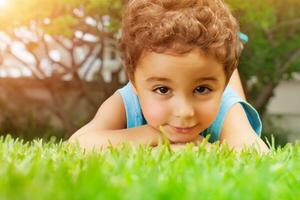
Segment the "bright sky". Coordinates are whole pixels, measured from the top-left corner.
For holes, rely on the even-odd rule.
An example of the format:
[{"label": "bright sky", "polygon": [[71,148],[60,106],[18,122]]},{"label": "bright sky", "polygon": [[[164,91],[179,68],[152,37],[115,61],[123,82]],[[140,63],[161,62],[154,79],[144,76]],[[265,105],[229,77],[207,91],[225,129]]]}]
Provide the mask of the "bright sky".
[{"label": "bright sky", "polygon": [[0,7],[5,6],[5,5],[7,2],[7,0],[0,0]]}]

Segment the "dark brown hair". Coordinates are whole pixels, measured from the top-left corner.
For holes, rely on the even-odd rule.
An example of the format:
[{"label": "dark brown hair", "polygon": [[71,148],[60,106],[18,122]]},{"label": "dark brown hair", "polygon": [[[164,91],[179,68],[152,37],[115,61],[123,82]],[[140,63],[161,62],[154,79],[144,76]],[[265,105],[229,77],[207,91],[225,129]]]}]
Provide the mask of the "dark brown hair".
[{"label": "dark brown hair", "polygon": [[235,19],[232,15],[228,8],[222,0],[132,0],[127,5],[124,10],[122,26],[122,34],[119,43],[120,52],[128,76],[130,80],[134,80],[134,73],[137,63],[144,52],[151,51],[149,52],[163,53],[169,51],[180,54],[187,53],[196,48],[209,55],[214,57],[217,61],[223,65],[226,77],[228,81],[238,62],[240,42],[238,36],[239,27]]}]

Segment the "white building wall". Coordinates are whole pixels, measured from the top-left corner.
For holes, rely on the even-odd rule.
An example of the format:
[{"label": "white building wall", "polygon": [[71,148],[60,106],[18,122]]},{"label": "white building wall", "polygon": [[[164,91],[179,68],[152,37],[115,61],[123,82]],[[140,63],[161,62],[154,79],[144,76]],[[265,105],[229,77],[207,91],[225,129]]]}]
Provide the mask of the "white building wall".
[{"label": "white building wall", "polygon": [[271,100],[267,108],[267,113],[271,118],[275,125],[281,127],[291,133],[288,137],[289,141],[293,141],[297,139],[300,140],[300,80],[296,80],[292,81],[285,81],[280,84],[275,90],[274,96]]}]

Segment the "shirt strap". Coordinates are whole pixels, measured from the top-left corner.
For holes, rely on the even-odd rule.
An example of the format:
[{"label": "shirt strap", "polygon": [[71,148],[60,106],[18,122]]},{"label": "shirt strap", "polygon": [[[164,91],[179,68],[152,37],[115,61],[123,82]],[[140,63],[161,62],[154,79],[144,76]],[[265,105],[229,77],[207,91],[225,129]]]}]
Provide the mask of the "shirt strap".
[{"label": "shirt strap", "polygon": [[131,128],[140,126],[146,124],[146,122],[143,116],[140,105],[139,100],[137,96],[133,91],[132,85],[129,81],[125,86],[117,90],[121,96],[124,104],[126,114],[127,128]]}]

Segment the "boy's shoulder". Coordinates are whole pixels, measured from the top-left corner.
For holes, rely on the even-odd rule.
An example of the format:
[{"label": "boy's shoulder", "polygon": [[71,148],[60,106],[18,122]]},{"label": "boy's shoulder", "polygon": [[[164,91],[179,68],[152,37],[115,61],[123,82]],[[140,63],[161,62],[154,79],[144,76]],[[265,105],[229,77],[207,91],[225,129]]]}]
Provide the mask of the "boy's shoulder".
[{"label": "boy's shoulder", "polygon": [[93,120],[91,120],[95,122],[96,126],[102,129],[122,129],[126,128],[126,118],[125,111],[122,98],[120,94],[116,93],[114,93],[114,94],[104,101],[98,110]]},{"label": "boy's shoulder", "polygon": [[140,126],[146,124],[146,121],[143,115],[139,101],[138,96],[134,93],[131,82],[128,82],[126,85],[116,91],[116,93],[117,93],[121,96],[124,108],[126,114],[126,118],[127,128],[131,128]]}]

